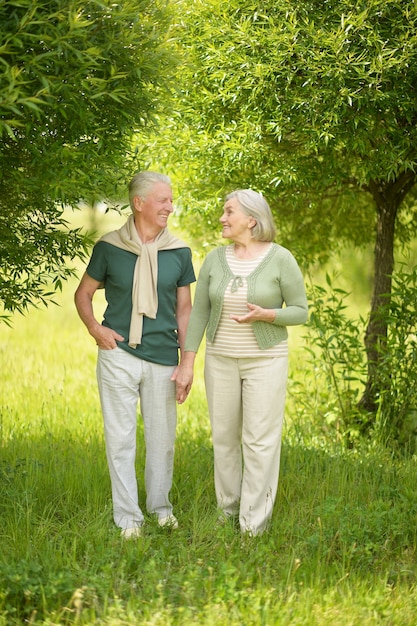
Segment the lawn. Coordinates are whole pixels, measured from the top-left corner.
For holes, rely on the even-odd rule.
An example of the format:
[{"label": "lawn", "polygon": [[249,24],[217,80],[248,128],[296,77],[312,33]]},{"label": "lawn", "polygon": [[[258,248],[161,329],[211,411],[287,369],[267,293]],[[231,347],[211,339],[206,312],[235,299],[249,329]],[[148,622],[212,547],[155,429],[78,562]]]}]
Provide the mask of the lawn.
[{"label": "lawn", "polygon": [[[72,300],[76,282],[70,283],[57,298],[59,306],[30,311],[26,317],[15,317],[12,328],[0,326],[0,512],[0,626],[23,624],[132,625],[182,625],[194,624],[223,626],[318,625],[412,625],[416,622],[417,606],[416,524],[417,520],[416,459],[398,459],[371,442],[348,451],[329,439],[310,437],[310,424],[299,421],[291,399],[284,437],[280,482],[271,530],[259,538],[242,537],[235,526],[216,527],[210,432],[202,379],[202,354],[198,360],[196,381],[187,403],[179,408],[174,483],[172,498],[180,526],[176,531],[162,530],[149,518],[142,539],[123,542],[112,521],[110,491],[95,374],[96,346],[77,317]],[[144,506],[143,463],[144,457],[142,424],[139,417],[137,467],[141,502]],[[293,341],[291,380],[297,380],[297,364],[302,357],[303,343],[298,336]],[[316,383],[302,376],[306,395]],[[317,423],[322,417],[312,413],[311,422]]]}]

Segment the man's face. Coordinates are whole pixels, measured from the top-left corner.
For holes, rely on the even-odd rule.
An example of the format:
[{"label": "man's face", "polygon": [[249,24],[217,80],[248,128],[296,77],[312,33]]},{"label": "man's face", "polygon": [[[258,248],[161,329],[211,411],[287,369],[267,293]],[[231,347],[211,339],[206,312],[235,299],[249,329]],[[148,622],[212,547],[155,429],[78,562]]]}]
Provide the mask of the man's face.
[{"label": "man's face", "polygon": [[172,189],[168,184],[161,182],[156,182],[152,187],[146,198],[142,199],[137,196],[135,198],[135,208],[140,217],[141,225],[148,228],[156,231],[160,231],[167,226],[168,219],[173,211]]}]

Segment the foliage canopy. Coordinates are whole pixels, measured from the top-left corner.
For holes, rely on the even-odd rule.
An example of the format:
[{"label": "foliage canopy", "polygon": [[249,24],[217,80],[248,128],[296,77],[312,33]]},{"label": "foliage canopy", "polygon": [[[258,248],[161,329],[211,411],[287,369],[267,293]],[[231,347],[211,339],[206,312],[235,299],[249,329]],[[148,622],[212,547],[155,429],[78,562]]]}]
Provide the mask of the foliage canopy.
[{"label": "foliage canopy", "polygon": [[[69,229],[64,218],[64,207],[76,205],[81,199],[90,203],[107,196],[115,198],[121,185],[125,188],[127,173],[135,165],[126,158],[134,130],[152,127],[174,63],[166,38],[168,16],[164,3],[141,0],[126,0],[118,4],[107,0],[83,2],[79,0],[9,0],[0,2],[0,157],[1,169],[0,200],[0,300],[5,311],[22,311],[30,304],[45,300],[73,270],[65,262],[83,254],[87,239],[79,231]],[[48,286],[51,280],[55,283],[51,290]]]},{"label": "foliage canopy", "polygon": [[[286,0],[232,2],[179,0],[176,31],[178,45],[188,62],[178,77],[177,116],[170,119],[171,130],[163,147],[167,165],[171,162],[185,173],[183,185],[197,192],[205,208],[201,214],[209,228],[217,228],[218,207],[212,197],[222,198],[225,191],[235,187],[254,187],[265,193],[276,213],[283,242],[287,242],[307,259],[318,258],[342,240],[360,244],[373,240],[376,219],[373,183],[400,187],[402,178],[406,173],[409,192],[417,157],[417,101],[414,94],[417,81],[417,9],[414,0],[371,0],[363,4],[352,0],[304,0],[296,3]],[[408,203],[403,203],[396,234],[405,242],[415,230],[416,216]]]}]

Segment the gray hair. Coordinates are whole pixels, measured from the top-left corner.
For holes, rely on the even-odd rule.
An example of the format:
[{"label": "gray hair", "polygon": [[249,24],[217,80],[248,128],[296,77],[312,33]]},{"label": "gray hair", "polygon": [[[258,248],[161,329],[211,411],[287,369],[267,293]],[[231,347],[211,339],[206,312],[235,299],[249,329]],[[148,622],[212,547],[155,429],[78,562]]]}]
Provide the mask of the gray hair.
[{"label": "gray hair", "polygon": [[276,235],[276,228],[269,205],[262,194],[250,189],[236,190],[230,193],[226,197],[226,201],[233,198],[236,198],[243,213],[249,217],[253,217],[256,223],[252,230],[252,236],[254,240],[261,241],[270,242],[274,240]]},{"label": "gray hair", "polygon": [[134,211],[133,197],[138,196],[143,199],[145,199],[149,193],[152,187],[155,183],[162,182],[170,186],[172,185],[170,178],[163,174],[151,171],[141,171],[134,175],[129,184],[129,201],[132,211]]}]

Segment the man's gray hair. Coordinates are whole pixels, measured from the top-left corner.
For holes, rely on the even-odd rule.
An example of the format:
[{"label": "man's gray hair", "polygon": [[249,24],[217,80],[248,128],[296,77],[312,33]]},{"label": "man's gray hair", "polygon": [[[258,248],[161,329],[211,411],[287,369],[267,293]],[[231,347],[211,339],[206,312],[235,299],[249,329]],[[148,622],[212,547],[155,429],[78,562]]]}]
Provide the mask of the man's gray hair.
[{"label": "man's gray hair", "polygon": [[162,182],[170,186],[172,185],[170,178],[167,175],[151,171],[141,171],[134,175],[129,184],[129,201],[132,211],[134,211],[133,197],[138,196],[145,200],[152,187],[155,183]]}]

